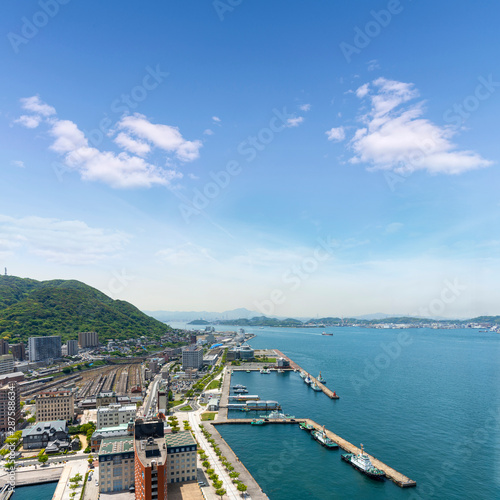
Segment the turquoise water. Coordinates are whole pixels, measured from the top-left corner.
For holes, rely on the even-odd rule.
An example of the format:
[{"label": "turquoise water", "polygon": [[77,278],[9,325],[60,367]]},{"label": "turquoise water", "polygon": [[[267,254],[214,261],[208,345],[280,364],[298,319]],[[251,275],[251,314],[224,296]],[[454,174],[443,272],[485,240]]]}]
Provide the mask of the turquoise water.
[{"label": "turquoise water", "polygon": [[[354,444],[363,443],[367,451],[418,483],[417,488],[401,489],[390,481],[382,483],[374,482],[340,460],[341,450],[326,450],[296,426],[220,426],[220,432],[272,500],[348,498],[367,499],[500,499],[500,335],[472,330],[381,330],[358,328],[330,328],[334,336],[321,336],[321,329],[254,329],[258,336],[249,343],[256,348],[276,347],[317,377],[320,369],[329,386],[339,394],[342,399],[334,401],[308,388],[297,373],[262,375],[258,373],[234,372],[232,382],[247,385],[249,393],[280,401],[285,413],[311,418]],[[240,412],[230,412],[232,417],[248,416]]]},{"label": "turquoise water", "polygon": [[57,482],[53,482],[51,483],[40,484],[29,486],[19,487],[15,489],[14,495],[12,496],[12,500],[51,500],[57,486]]}]

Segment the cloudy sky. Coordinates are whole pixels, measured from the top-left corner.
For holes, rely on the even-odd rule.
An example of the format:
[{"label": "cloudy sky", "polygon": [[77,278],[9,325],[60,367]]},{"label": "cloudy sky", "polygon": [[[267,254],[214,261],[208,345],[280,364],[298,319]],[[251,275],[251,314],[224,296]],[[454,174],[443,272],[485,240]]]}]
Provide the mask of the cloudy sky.
[{"label": "cloudy sky", "polygon": [[224,310],[241,307],[279,316],[355,315],[379,312],[449,317],[500,314],[499,158],[498,121],[500,110],[499,34],[496,24],[500,6],[463,2],[362,1],[358,2],[247,1],[163,2],[104,4],[98,1],[6,1],[0,18],[2,74],[0,81],[0,266],[13,275],[38,279],[75,278],[146,310]]}]

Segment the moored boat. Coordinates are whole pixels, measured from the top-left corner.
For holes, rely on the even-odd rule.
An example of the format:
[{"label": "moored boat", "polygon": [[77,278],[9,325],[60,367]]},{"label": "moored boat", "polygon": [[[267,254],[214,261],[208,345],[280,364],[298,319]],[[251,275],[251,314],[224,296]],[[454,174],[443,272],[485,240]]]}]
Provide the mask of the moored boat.
[{"label": "moored boat", "polygon": [[317,382],[313,382],[310,386],[313,390],[318,392],[323,390],[315,383]]},{"label": "moored boat", "polygon": [[273,411],[272,411],[267,415],[263,415],[259,416],[262,418],[273,419],[291,419],[295,418],[293,415],[285,414],[276,410]]},{"label": "moored boat", "polygon": [[261,374],[269,374],[271,373],[269,369],[262,368],[260,371]]},{"label": "moored boat", "polygon": [[329,449],[333,449],[338,448],[338,447],[337,443],[336,443],[327,436],[324,425],[322,430],[315,430],[311,432],[312,437],[322,445],[327,448]]},{"label": "moored boat", "polygon": [[304,380],[305,383],[309,385],[313,382],[312,381],[308,374],[307,374],[306,378]]},{"label": "moored boat", "polygon": [[299,425],[300,429],[303,430],[311,431],[315,429],[314,426],[311,425],[306,423],[307,422],[301,422]]},{"label": "moored boat", "polygon": [[305,379],[306,375],[305,372],[301,371],[300,370],[299,374],[302,379]]},{"label": "moored boat", "polygon": [[262,419],[255,419],[253,420],[251,420],[253,421],[249,423],[252,425],[264,425],[265,423],[266,422]]},{"label": "moored boat", "polygon": [[354,467],[369,477],[373,479],[381,481],[384,480],[385,472],[373,466],[370,459],[366,453],[364,453],[363,444],[361,444],[361,453],[357,454],[349,453],[341,455],[341,459],[349,463]]},{"label": "moored boat", "polygon": [[321,384],[326,384],[326,380],[322,377],[321,371],[320,370],[318,377],[317,376],[317,381],[323,383]]}]

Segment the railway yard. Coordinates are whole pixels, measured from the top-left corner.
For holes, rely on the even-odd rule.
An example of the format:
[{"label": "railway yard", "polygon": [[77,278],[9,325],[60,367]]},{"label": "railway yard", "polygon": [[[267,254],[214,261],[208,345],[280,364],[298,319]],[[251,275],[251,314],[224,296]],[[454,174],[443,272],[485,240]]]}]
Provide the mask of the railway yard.
[{"label": "railway yard", "polygon": [[80,400],[94,396],[101,392],[106,392],[113,391],[120,395],[126,395],[131,396],[140,394],[144,381],[141,374],[141,363],[134,363],[132,364],[121,364],[104,366],[80,372],[76,372],[63,377],[47,377],[36,380],[24,382],[20,384],[22,398],[28,398],[35,395],[41,391],[50,390],[70,389],[76,386],[78,390],[75,395],[76,400]]}]

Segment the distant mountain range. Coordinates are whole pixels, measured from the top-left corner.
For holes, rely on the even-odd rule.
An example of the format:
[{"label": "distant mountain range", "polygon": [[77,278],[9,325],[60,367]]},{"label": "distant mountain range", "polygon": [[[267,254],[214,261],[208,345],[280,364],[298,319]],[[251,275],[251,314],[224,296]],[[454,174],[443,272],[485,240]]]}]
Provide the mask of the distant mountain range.
[{"label": "distant mountain range", "polygon": [[25,341],[32,336],[62,335],[63,341],[76,338],[79,331],[97,331],[100,340],[137,338],[144,335],[150,338],[158,338],[172,329],[169,326],[145,314],[127,301],[114,300],[96,289],[76,280],[61,280],[39,281],[11,276],[0,275],[0,338],[5,338],[10,342]]},{"label": "distant mountain range", "polygon": [[167,322],[169,321],[174,322],[187,322],[195,320],[215,321],[218,320],[226,320],[255,317],[259,314],[244,308],[239,308],[237,309],[221,312],[193,311],[165,311],[161,310],[153,311],[144,311],[144,313],[160,321]]}]

